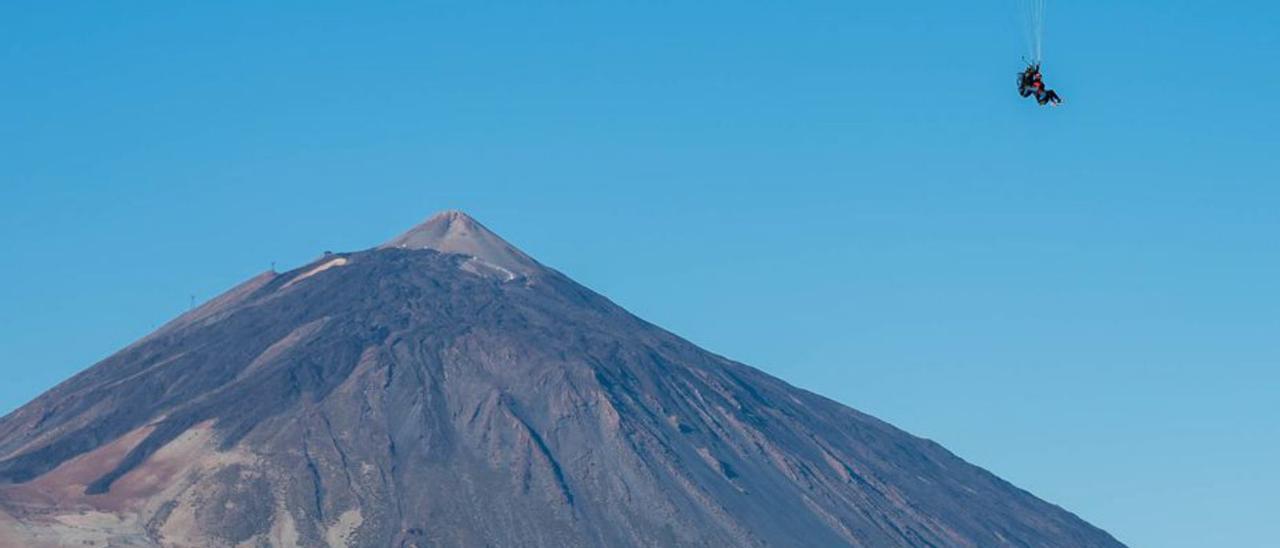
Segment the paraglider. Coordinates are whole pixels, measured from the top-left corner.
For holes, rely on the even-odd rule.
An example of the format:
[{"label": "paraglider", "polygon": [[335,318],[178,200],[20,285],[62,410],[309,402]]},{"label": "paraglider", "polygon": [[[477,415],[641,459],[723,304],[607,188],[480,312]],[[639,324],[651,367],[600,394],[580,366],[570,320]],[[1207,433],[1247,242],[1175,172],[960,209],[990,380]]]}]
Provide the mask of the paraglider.
[{"label": "paraglider", "polygon": [[1018,76],[1019,94],[1025,98],[1034,96],[1040,105],[1059,106],[1063,100],[1056,92],[1045,85],[1041,68],[1043,57],[1043,44],[1044,24],[1047,0],[1016,0],[1019,4],[1027,48],[1027,67]]},{"label": "paraglider", "polygon": [[1034,96],[1040,105],[1048,105],[1057,106],[1062,103],[1061,97],[1053,90],[1046,87],[1043,81],[1043,77],[1040,71],[1039,64],[1031,64],[1019,76],[1019,92],[1022,97],[1027,97]]}]

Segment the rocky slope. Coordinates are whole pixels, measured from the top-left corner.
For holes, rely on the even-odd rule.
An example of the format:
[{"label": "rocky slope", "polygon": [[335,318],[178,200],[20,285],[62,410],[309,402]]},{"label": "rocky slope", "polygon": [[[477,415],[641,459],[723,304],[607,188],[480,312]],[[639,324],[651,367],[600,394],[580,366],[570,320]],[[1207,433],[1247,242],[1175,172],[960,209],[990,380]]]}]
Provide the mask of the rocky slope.
[{"label": "rocky slope", "polygon": [[937,444],[706,351],[655,327],[525,255],[462,213],[445,213],[374,250],[330,255],[289,273],[259,275],[58,386],[0,421],[0,546],[98,545],[135,546],[1119,546],[1108,534],[956,457]]}]

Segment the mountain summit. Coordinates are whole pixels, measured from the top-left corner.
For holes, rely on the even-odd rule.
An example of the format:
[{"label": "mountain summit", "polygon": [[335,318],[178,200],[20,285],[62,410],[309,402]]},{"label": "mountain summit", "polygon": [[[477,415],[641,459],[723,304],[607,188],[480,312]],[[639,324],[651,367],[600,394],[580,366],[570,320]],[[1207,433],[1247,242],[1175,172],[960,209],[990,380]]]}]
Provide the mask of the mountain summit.
[{"label": "mountain summit", "polygon": [[512,276],[528,275],[541,268],[537,262],[495,234],[465,213],[458,211],[446,211],[436,215],[405,233],[383,244],[380,248],[431,249],[442,252],[468,255],[488,266],[499,268]]},{"label": "mountain summit", "polygon": [[864,414],[697,347],[641,319],[527,256],[464,214],[449,211],[374,249],[329,255],[289,272],[260,274],[63,383],[0,420],[0,546],[879,546],[1120,546],[1110,535],[926,441]]}]

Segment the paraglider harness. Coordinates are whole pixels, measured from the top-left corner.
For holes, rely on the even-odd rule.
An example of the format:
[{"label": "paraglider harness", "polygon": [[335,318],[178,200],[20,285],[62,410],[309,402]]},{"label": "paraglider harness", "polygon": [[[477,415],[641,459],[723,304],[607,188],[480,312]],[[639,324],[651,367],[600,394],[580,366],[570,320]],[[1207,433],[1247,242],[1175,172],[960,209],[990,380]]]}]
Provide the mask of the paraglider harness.
[{"label": "paraglider harness", "polygon": [[1055,106],[1061,104],[1062,100],[1055,91],[1047,88],[1043,82],[1039,63],[1028,63],[1028,67],[1018,76],[1019,94],[1023,97],[1029,97],[1034,95],[1038,103],[1043,106],[1051,104]]}]

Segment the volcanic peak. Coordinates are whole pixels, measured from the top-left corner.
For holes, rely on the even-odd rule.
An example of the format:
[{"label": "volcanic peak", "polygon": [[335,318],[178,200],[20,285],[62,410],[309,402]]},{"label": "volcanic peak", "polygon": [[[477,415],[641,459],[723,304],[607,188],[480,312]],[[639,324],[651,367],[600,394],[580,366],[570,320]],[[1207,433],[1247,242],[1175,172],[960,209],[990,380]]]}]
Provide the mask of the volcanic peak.
[{"label": "volcanic peak", "polygon": [[462,211],[448,210],[435,215],[404,233],[383,244],[379,248],[430,249],[444,253],[467,255],[494,267],[507,271],[512,276],[528,276],[543,268],[537,261],[513,246],[470,216]]}]

